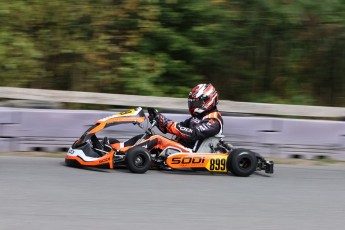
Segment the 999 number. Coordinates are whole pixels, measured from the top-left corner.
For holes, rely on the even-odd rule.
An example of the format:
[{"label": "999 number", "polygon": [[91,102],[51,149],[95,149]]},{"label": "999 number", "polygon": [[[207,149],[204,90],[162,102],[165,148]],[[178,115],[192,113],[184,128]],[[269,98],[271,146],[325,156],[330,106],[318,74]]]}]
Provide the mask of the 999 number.
[{"label": "999 number", "polygon": [[226,168],[226,159],[220,159],[216,158],[218,159],[211,159],[210,162],[210,171],[224,171]]}]

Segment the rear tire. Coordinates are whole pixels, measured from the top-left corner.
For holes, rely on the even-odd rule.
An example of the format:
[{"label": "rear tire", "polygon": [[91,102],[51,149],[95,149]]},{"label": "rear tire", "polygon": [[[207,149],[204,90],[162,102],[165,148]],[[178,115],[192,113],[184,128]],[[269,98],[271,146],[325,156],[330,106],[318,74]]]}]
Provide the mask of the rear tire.
[{"label": "rear tire", "polygon": [[148,150],[140,146],[136,146],[127,151],[126,156],[126,164],[129,170],[134,173],[145,173],[150,168],[151,164],[151,158],[149,153]]},{"label": "rear tire", "polygon": [[251,151],[247,149],[234,149],[230,154],[228,157],[228,161],[227,166],[229,171],[236,176],[244,177],[248,177],[249,176],[255,172],[257,167],[257,159],[254,152]]}]

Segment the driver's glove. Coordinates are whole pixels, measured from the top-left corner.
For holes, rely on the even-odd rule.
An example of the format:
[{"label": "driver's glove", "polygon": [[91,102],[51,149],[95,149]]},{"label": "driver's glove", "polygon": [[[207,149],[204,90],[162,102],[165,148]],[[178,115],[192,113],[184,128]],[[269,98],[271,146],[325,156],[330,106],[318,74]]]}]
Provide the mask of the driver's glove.
[{"label": "driver's glove", "polygon": [[160,131],[165,134],[166,132],[167,134],[167,127],[169,120],[170,119],[168,119],[163,115],[159,113],[158,113],[154,119],[157,123],[157,126]]},{"label": "driver's glove", "polygon": [[148,118],[151,124],[153,121],[154,119],[155,121],[155,117],[158,112],[157,111],[155,108],[149,107],[148,110],[149,115]]},{"label": "driver's glove", "polygon": [[153,121],[154,119],[155,121],[155,118],[153,114],[149,114],[148,118],[151,124]]}]

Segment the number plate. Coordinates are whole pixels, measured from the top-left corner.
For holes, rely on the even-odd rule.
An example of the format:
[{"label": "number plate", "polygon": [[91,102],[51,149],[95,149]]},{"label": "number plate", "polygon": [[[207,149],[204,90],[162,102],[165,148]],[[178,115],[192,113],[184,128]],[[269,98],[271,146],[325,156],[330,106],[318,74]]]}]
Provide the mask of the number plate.
[{"label": "number plate", "polygon": [[226,164],[228,155],[222,156],[218,156],[220,155],[213,157],[212,157],[207,164],[206,167],[207,170],[213,172],[227,172]]},{"label": "number plate", "polygon": [[132,115],[135,114],[136,110],[132,109],[127,111],[121,112],[116,114],[117,117],[124,116]]}]

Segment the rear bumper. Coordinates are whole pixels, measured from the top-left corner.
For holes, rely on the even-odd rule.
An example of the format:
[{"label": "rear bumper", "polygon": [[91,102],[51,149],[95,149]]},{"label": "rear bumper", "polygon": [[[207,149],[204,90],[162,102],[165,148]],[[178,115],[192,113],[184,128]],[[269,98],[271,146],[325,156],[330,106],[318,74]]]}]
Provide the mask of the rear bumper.
[{"label": "rear bumper", "polygon": [[272,161],[268,161],[263,158],[258,158],[258,164],[257,169],[258,171],[263,170],[266,172],[264,173],[273,174],[274,172],[274,162]]}]

